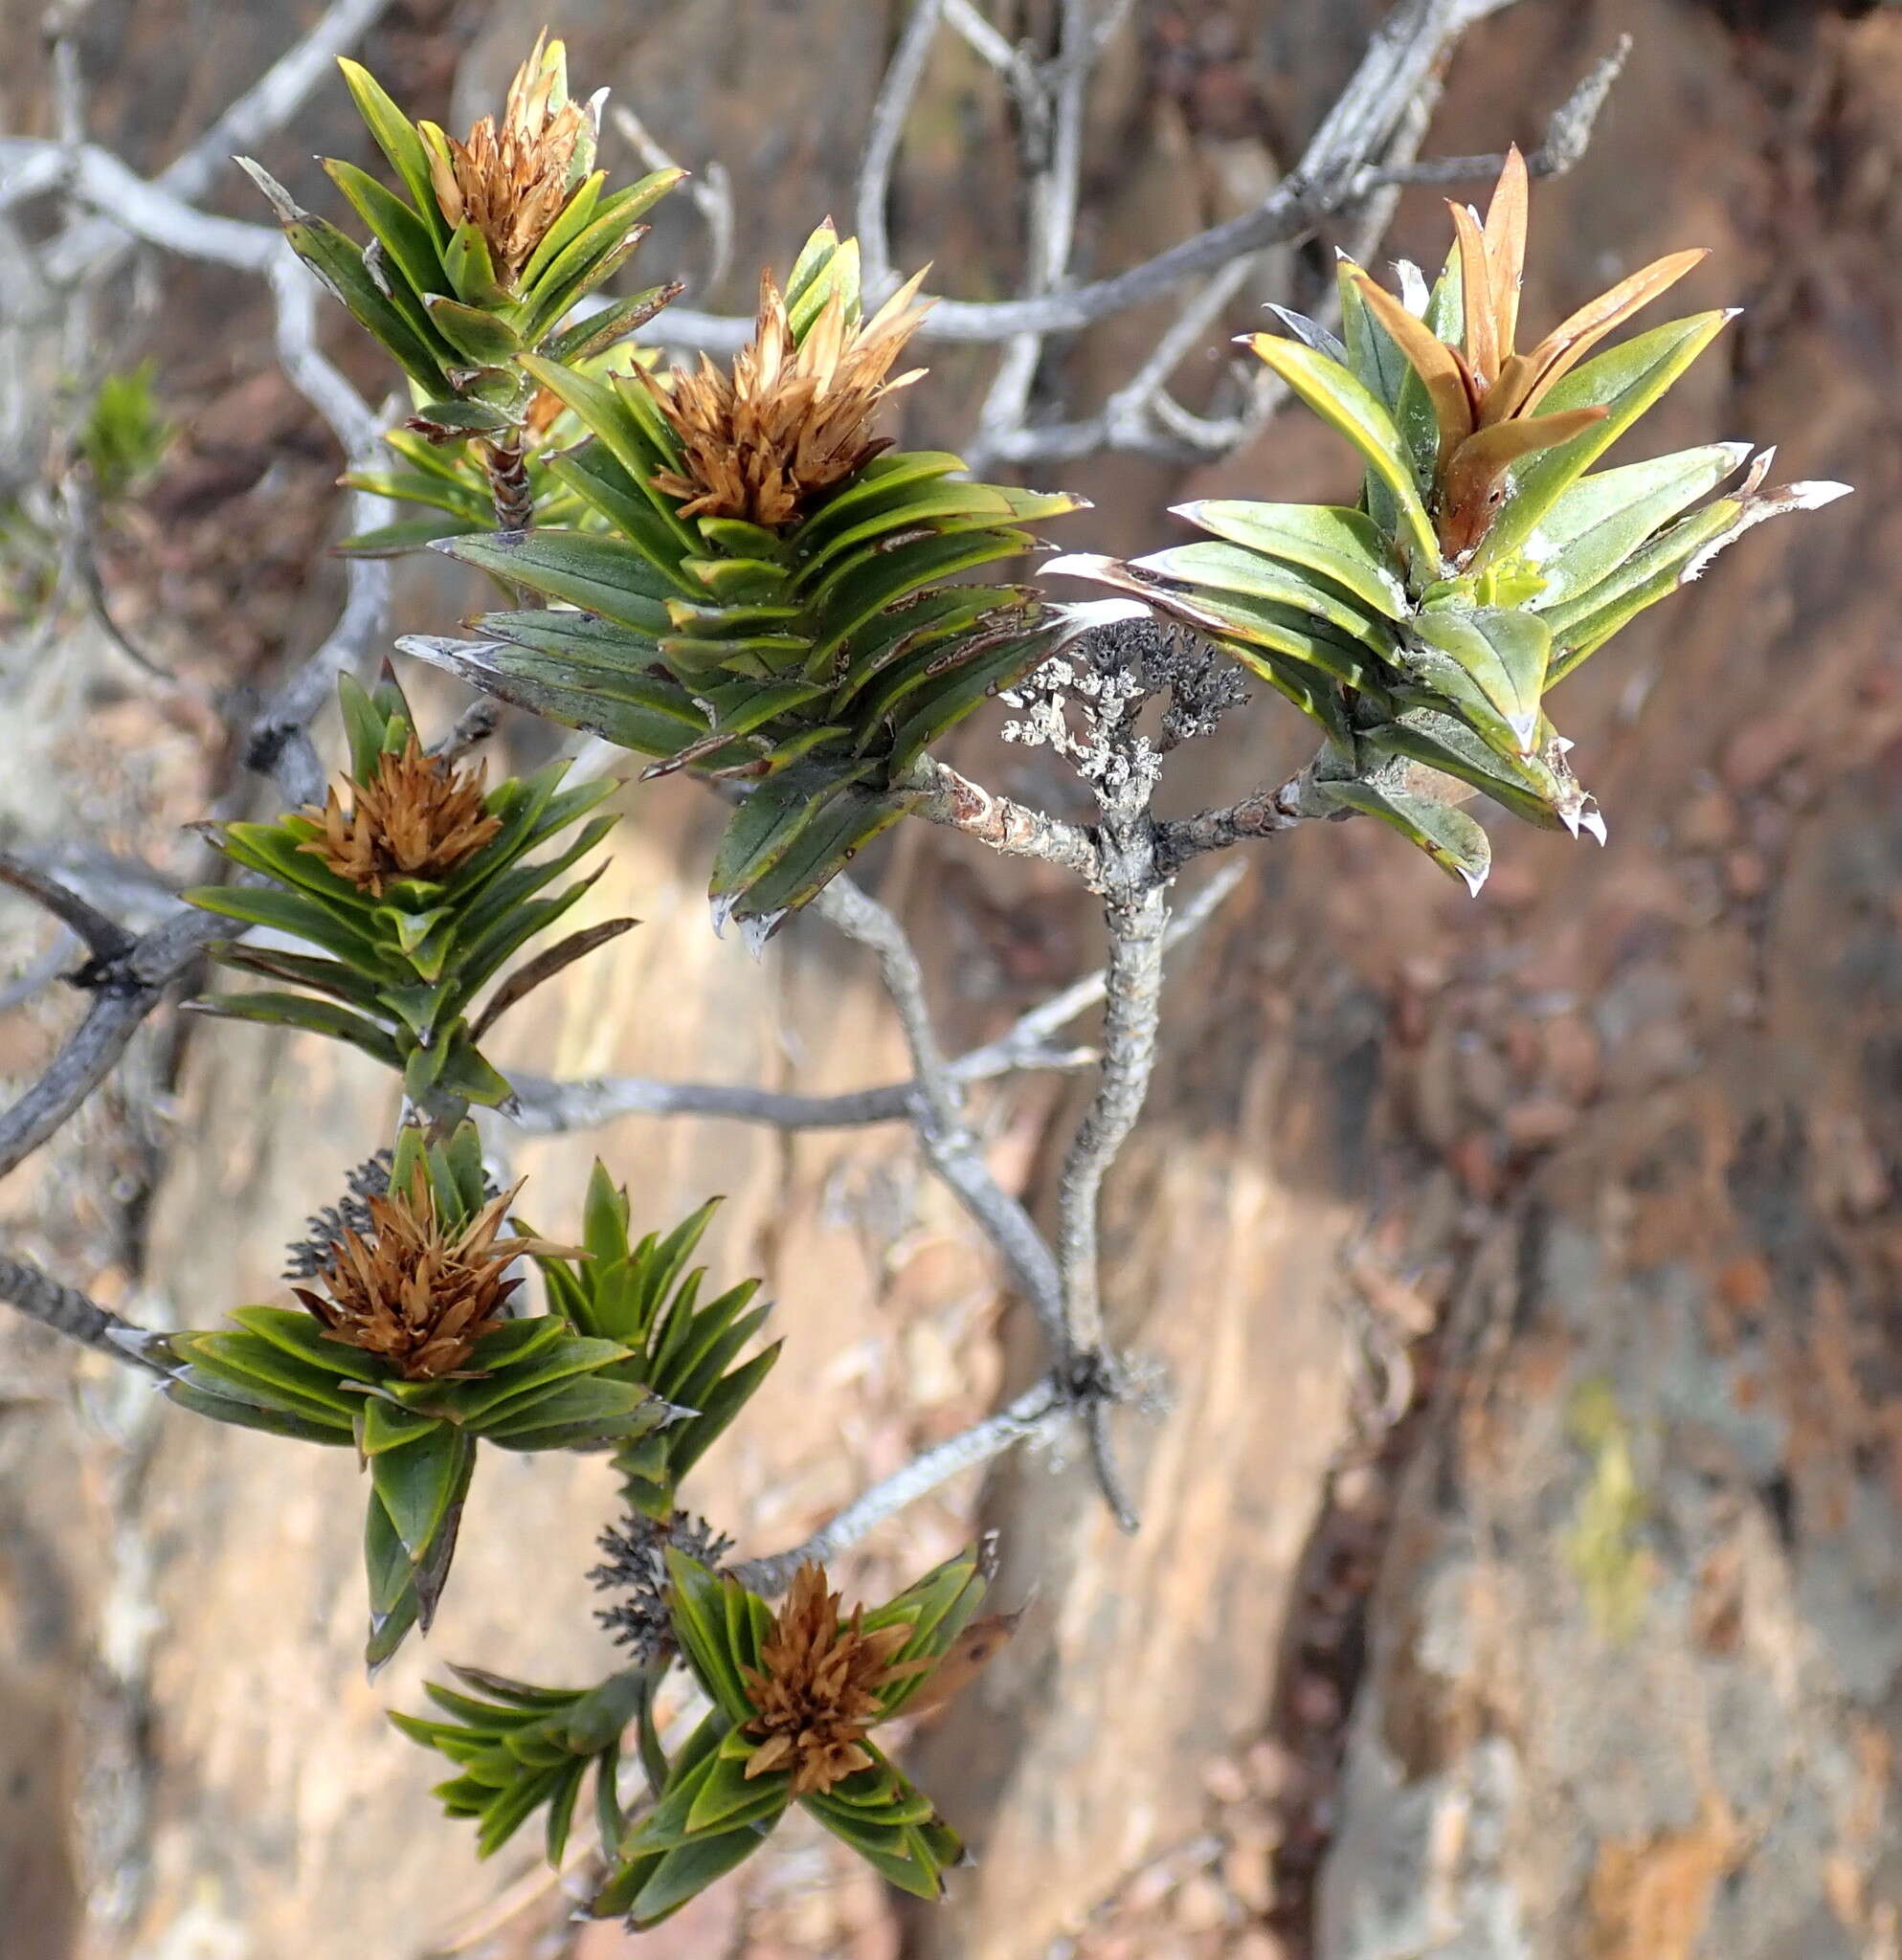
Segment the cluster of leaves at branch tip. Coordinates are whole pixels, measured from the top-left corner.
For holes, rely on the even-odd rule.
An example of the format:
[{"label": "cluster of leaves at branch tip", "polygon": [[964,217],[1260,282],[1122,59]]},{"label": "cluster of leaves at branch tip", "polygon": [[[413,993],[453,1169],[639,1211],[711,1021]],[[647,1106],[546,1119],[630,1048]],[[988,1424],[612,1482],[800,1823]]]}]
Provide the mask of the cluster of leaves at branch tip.
[{"label": "cluster of leaves at branch tip", "polygon": [[180,1332],[165,1339],[166,1394],[198,1414],[296,1439],[356,1449],[370,1481],[365,1546],[369,1599],[369,1663],[384,1662],[414,1625],[427,1631],[448,1575],[480,1439],[515,1452],[598,1447],[638,1453],[645,1440],[688,1416],[640,1380],[639,1350],[579,1326],[553,1299],[543,1315],[519,1315],[510,1269],[526,1255],[547,1262],[586,1255],[503,1227],[516,1193],[490,1192],[474,1125],[465,1122],[438,1141],[417,1123],[404,1125],[391,1158],[387,1191],[359,1201],[319,1265],[296,1260],[312,1282],[294,1287],[300,1307],[241,1306],[228,1328]]},{"label": "cluster of leaves at branch tip", "polygon": [[1580,308],[1526,354],[1516,350],[1528,204],[1526,169],[1512,150],[1486,215],[1453,206],[1456,241],[1436,285],[1403,263],[1398,300],[1348,259],[1338,267],[1342,334],[1278,307],[1294,339],[1254,334],[1245,342],[1299,399],[1351,441],[1366,464],[1364,494],[1355,508],[1205,500],[1177,510],[1211,538],[1127,563],[1084,554],[1053,560],[1043,570],[1103,582],[1207,635],[1318,723],[1327,742],[1314,772],[1321,805],[1384,820],[1476,893],[1490,867],[1488,834],[1458,805],[1477,791],[1529,822],[1603,838],[1603,825],[1543,706],[1546,693],[1642,611],[1696,577],[1712,555],[1763,518],[1829,501],[1846,486],[1813,482],[1762,491],[1772,453],[1726,441],[1587,475],[1592,464],[1667,390],[1734,316],[1719,310],[1671,322],[1586,361],[1595,345],[1700,262],[1701,251],[1662,257]]},{"label": "cluster of leaves at branch tip", "polygon": [[602,95],[581,105],[569,100],[564,46],[539,40],[509,88],[503,118],[483,117],[459,143],[431,122],[412,122],[364,67],[350,60],[339,63],[361,115],[398,180],[394,190],[349,163],[329,158],[324,166],[371,235],[364,247],[324,217],[303,211],[258,165],[240,160],[273,204],[293,249],[403,368],[416,395],[409,429],[436,443],[474,441],[482,461],[500,461],[520,451],[535,412],[536,383],[519,360],[530,351],[568,364],[608,349],[655,314],[681,288],[657,285],[568,323],[574,309],[626,263],[646,232],[640,218],[684,173],[663,169],[609,192],[606,172],[593,167]]},{"label": "cluster of leaves at branch tip", "polygon": [[1032,525],[1080,507],[1078,499],[960,480],[956,456],[892,448],[870,425],[884,399],[918,375],[890,372],[922,314],[912,281],[868,319],[861,314],[858,250],[825,224],[809,238],[783,286],[765,278],[754,339],[725,371],[705,359],[697,373],[593,375],[530,356],[521,364],[580,420],[592,439],[548,467],[591,507],[587,521],[518,533],[443,538],[437,547],[554,604],[482,615],[477,640],[409,636],[401,647],[511,702],[659,759],[649,774],[687,768],[750,788],[716,853],[709,887],[716,927],[735,917],[762,937],[917,801],[904,779],[929,746],[994,693],[1018,679],[1059,644],[1066,614],[1021,587],[963,582],[967,573],[1034,548]]},{"label": "cluster of leaves at branch tip", "polygon": [[[400,1073],[414,1103],[506,1102],[510,1086],[477,1045],[502,1013],[564,967],[633,925],[615,919],[572,934],[503,976],[513,956],[582,900],[597,872],[547,896],[537,896],[604,839],[615,818],[592,813],[615,786],[606,779],[564,790],[565,761],[484,791],[481,772],[422,750],[407,702],[389,671],[372,692],[345,678],[339,695],[352,756],[347,776],[320,809],[285,814],[273,823],[229,823],[208,831],[217,849],[264,881],[207,887],[186,894],[197,905],[305,943],[310,952],[226,942],[212,948],[219,964],[280,985],[205,997],[191,1004],[200,1012],[287,1026],[347,1041]],[[567,832],[572,835],[549,855],[536,855]]]},{"label": "cluster of leaves at branch tip", "polygon": [[872,1730],[923,1703],[941,1670],[953,1677],[989,1583],[988,1562],[977,1549],[962,1552],[881,1606],[844,1613],[819,1566],[803,1567],[779,1613],[730,1575],[718,1575],[671,1546],[669,1609],[680,1653],[713,1705],[653,1785],[654,1804],[622,1837],[591,1908],[597,1916],[623,1915],[638,1929],[659,1923],[755,1851],[795,1804],[871,1864],[886,1881],[921,1898],[940,1896],[945,1870],[965,1860],[961,1840],[872,1738]]},{"label": "cluster of leaves at branch tip", "polygon": [[342,64],[354,98],[401,189],[333,159],[325,166],[370,233],[368,247],[305,211],[254,165],[294,248],[409,374],[415,412],[389,440],[397,467],[352,471],[351,484],[427,512],[347,540],[346,552],[384,556],[429,545],[494,574],[511,608],[479,617],[476,640],[414,636],[399,644],[497,697],[655,759],[656,772],[686,768],[751,789],[718,851],[709,888],[716,927],[734,917],[758,941],[919,799],[906,778],[929,744],[1062,644],[1072,613],[1021,586],[962,583],[967,573],[1035,548],[1032,525],[1081,507],[1080,499],[962,480],[956,456],[898,450],[871,428],[882,402],[923,371],[890,372],[922,316],[915,279],[862,319],[858,249],[826,222],[809,237],[783,285],[763,278],[756,337],[730,364],[658,378],[626,341],[680,289],[661,285],[590,312],[580,308],[638,243],[641,215],[682,174],[665,169],[612,192],[592,164],[602,98],[571,101],[561,44],[538,42],[503,106],[459,143],[431,122],[411,122],[363,68]]}]

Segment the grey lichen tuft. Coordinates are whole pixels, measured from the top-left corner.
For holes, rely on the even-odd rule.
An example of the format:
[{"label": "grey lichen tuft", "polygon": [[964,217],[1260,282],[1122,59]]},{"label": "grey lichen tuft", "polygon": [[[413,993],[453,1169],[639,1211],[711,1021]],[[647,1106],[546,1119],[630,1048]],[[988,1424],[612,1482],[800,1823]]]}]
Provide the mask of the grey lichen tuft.
[{"label": "grey lichen tuft", "polygon": [[733,1543],[698,1516],[677,1508],[665,1525],[637,1512],[629,1512],[620,1526],[605,1527],[597,1540],[606,1558],[587,1574],[597,1592],[623,1591],[628,1597],[594,1611],[597,1621],[641,1663],[653,1662],[673,1650],[674,1640],[666,1599],[670,1583],[664,1553],[670,1546],[709,1571],[717,1571]]}]

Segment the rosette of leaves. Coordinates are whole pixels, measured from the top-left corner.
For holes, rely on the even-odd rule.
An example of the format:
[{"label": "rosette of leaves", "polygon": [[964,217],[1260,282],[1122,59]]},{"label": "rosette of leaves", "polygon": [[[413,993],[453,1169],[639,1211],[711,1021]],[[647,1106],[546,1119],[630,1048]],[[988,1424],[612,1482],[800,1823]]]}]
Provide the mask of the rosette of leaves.
[{"label": "rosette of leaves", "polygon": [[438,1711],[425,1717],[392,1711],[390,1721],[412,1740],[439,1751],[457,1766],[458,1773],[433,1790],[448,1815],[477,1820],[479,1856],[485,1859],[502,1847],[535,1812],[546,1807],[545,1852],[550,1865],[560,1866],[581,1793],[592,1770],[594,1777],[594,1816],[604,1855],[612,1857],[625,1830],[615,1781],[624,1732],[638,1717],[646,1722],[654,1677],[646,1669],[625,1669],[589,1690],[540,1687],[478,1669],[454,1666],[459,1689],[429,1682],[424,1691]]},{"label": "rosette of leaves", "polygon": [[768,1317],[768,1304],[753,1304],[760,1281],[750,1279],[703,1301],[704,1268],[686,1268],[720,1201],[712,1199],[665,1236],[651,1233],[631,1244],[629,1197],[597,1160],[588,1186],[583,1214],[582,1259],[545,1255],[539,1261],[550,1303],[585,1336],[615,1342],[629,1352],[616,1369],[619,1377],[641,1384],[679,1412],[670,1426],[631,1440],[615,1453],[625,1497],[633,1510],[662,1524],[672,1516],[679,1482],[719,1437],[770,1372],[783,1345],[777,1341],[743,1362],[738,1358]]},{"label": "rosette of leaves", "polygon": [[712,1712],[675,1755],[648,1811],[622,1838],[617,1862],[590,1908],[599,1917],[624,1914],[637,1929],[661,1921],[756,1850],[795,1802],[899,1888],[928,1899],[942,1893],[942,1871],[963,1860],[961,1840],[869,1737],[915,1699],[980,1605],[988,1580],[974,1550],[940,1566],[885,1605],[843,1618],[819,1567],[803,1567],[779,1613],[730,1575],[716,1576],[677,1550],[669,1550],[670,1610],[681,1653],[713,1704]]},{"label": "rosette of leaves", "polygon": [[1365,463],[1364,492],[1356,508],[1205,500],[1177,509],[1209,537],[1124,565],[1094,556],[1060,559],[1044,568],[1110,583],[1213,638],[1317,722],[1327,737],[1313,794],[1324,809],[1369,813],[1392,825],[1476,892],[1490,863],[1487,834],[1457,804],[1477,790],[1528,822],[1603,836],[1602,824],[1565,759],[1571,746],[1545,715],[1544,695],[1640,612],[1695,577],[1712,554],[1763,518],[1843,495],[1844,485],[1804,483],[1763,494],[1764,453],[1735,489],[1722,490],[1750,457],[1749,444],[1716,443],[1599,472],[1591,467],[1675,382],[1734,315],[1715,310],[1670,322],[1586,360],[1591,348],[1703,259],[1701,251],[1663,257],[1585,304],[1526,353],[1515,345],[1528,203],[1525,166],[1512,150],[1486,217],[1455,206],[1456,244],[1433,290],[1408,266],[1398,300],[1349,260],[1339,266],[1342,336],[1283,310],[1296,339],[1253,335],[1246,342],[1299,399],[1353,443]]},{"label": "rosette of leaves", "polygon": [[765,278],[754,341],[726,368],[594,380],[533,356],[522,365],[571,409],[593,439],[548,465],[607,522],[608,536],[572,528],[449,540],[438,547],[555,605],[483,615],[477,641],[410,637],[399,644],[507,701],[660,760],[655,772],[684,767],[752,786],[719,847],[710,886],[718,921],[734,915],[764,928],[810,898],[863,844],[905,812],[906,768],[990,693],[1020,677],[1047,652],[1062,616],[1020,587],[960,582],[966,573],[1034,548],[1033,524],[1080,507],[1078,499],[960,480],[955,456],[893,449],[869,432],[880,402],[917,375],[889,372],[922,315],[914,281],[862,319],[856,246],[824,225],[808,240],[782,293]]},{"label": "rosette of leaves", "polygon": [[561,1313],[513,1318],[511,1266],[524,1257],[563,1251],[532,1237],[501,1236],[514,1193],[488,1193],[475,1127],[463,1122],[444,1143],[428,1143],[420,1125],[407,1125],[397,1139],[387,1195],[369,1199],[369,1230],[347,1225],[292,1309],[255,1305],[235,1309],[232,1327],[166,1336],[164,1392],[178,1405],[215,1419],[302,1440],[355,1448],[370,1474],[365,1549],[369,1599],[369,1664],[384,1662],[414,1624],[427,1630],[446,1581],[480,1438],[516,1452],[615,1446],[660,1429],[674,1414],[667,1404],[615,1371],[628,1356],[621,1344],[584,1335]]},{"label": "rosette of leaves", "polygon": [[[402,692],[388,674],[371,693],[346,677],[339,691],[351,757],[346,798],[333,786],[325,808],[286,814],[273,823],[228,823],[208,832],[219,851],[263,881],[199,888],[185,894],[196,905],[305,943],[310,953],[225,942],[212,949],[220,964],[283,986],[204,997],[192,1003],[200,1012],[302,1029],[348,1041],[400,1073],[412,1101],[503,1102],[510,1087],[478,1047],[500,1014],[563,968],[633,924],[618,919],[570,935],[508,973],[478,1011],[474,1003],[520,949],[577,903],[599,872],[538,897],[605,836],[615,818],[590,814],[615,786],[605,779],[563,791],[564,761],[483,791],[481,774],[422,751]],[[557,850],[536,856],[565,832],[574,833]]]},{"label": "rosette of leaves", "polygon": [[366,69],[347,58],[339,63],[364,122],[396,175],[396,190],[347,162],[328,158],[324,166],[371,234],[364,247],[327,220],[304,211],[257,164],[239,160],[270,199],[293,249],[405,370],[417,395],[410,427],[441,443],[473,438],[491,479],[497,516],[525,523],[530,511],[520,446],[536,386],[517,358],[531,350],[562,365],[609,347],[653,317],[680,288],[654,286],[565,325],[573,308],[621,268],[645,233],[640,218],[684,173],[667,168],[612,191],[593,166],[601,95],[581,105],[568,96],[564,47],[539,39],[510,85],[503,118],[483,117],[459,143],[432,122],[410,121]]}]

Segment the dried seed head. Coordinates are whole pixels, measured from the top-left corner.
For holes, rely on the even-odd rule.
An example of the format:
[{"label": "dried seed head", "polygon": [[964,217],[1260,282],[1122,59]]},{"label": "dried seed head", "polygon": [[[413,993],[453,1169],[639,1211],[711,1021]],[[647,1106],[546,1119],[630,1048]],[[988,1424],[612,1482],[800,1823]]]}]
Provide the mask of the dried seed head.
[{"label": "dried seed head", "polygon": [[436,1380],[463,1369],[478,1340],[505,1323],[507,1300],[520,1282],[503,1275],[526,1253],[560,1254],[572,1250],[527,1238],[497,1236],[516,1190],[496,1196],[459,1228],[444,1230],[427,1175],[419,1166],[407,1192],[368,1197],[369,1230],[347,1226],[317,1277],[323,1292],[294,1286],[295,1295],[322,1325],[328,1338],[377,1355],[411,1381]]},{"label": "dried seed head", "polygon": [[704,355],[699,371],[677,370],[665,380],[638,373],[680,442],[683,470],[656,474],[656,485],[682,501],[682,514],[740,518],[772,529],[787,524],[889,444],[869,434],[870,420],[884,396],[921,377],[922,368],[889,379],[889,370],[928,310],[913,303],[923,274],[910,280],[867,322],[849,324],[844,296],[836,289],[802,340],[795,345],[783,297],[770,275],[763,276],[754,340],[725,372]]},{"label": "dried seed head", "polygon": [[901,1621],[865,1634],[862,1605],[843,1626],[839,1617],[840,1595],[829,1592],[824,1568],[811,1562],[801,1568],[761,1650],[762,1669],[743,1671],[749,1698],[757,1712],[743,1732],[762,1740],[746,1764],[748,1779],[791,1767],[794,1795],[819,1794],[874,1761],[859,1743],[883,1716],[883,1689],[931,1669],[933,1660],[893,1661],[913,1634],[910,1622]]},{"label": "dried seed head", "polygon": [[431,180],[441,213],[452,227],[470,219],[483,236],[499,283],[513,290],[522,271],[568,201],[576,148],[593,133],[590,110],[566,98],[565,66],[558,47],[547,59],[544,33],[510,83],[500,126],[493,115],[481,118],[463,142],[445,137],[448,158],[430,146]]},{"label": "dried seed head", "polygon": [[627,1647],[638,1662],[647,1663],[674,1651],[675,1641],[666,1598],[671,1582],[664,1554],[670,1546],[708,1570],[717,1571],[732,1542],[698,1516],[677,1508],[665,1524],[631,1511],[620,1526],[606,1527],[597,1540],[606,1558],[587,1574],[597,1591],[624,1592],[628,1596],[611,1606],[595,1609],[595,1618],[611,1633],[615,1644]]},{"label": "dried seed head", "polygon": [[484,808],[481,767],[464,772],[444,759],[424,754],[413,731],[403,751],[382,753],[369,781],[349,780],[353,801],[347,813],[333,784],[323,810],[309,809],[304,814],[323,823],[324,833],[298,847],[320,858],[333,873],[378,899],[389,882],[401,879],[442,880],[487,844],[502,826]]},{"label": "dried seed head", "polygon": [[287,1247],[283,1277],[290,1281],[312,1279],[323,1272],[347,1229],[367,1236],[373,1228],[368,1200],[388,1191],[393,1154],[386,1147],[347,1171],[347,1191],[334,1206],[323,1208],[307,1219],[303,1236]]}]

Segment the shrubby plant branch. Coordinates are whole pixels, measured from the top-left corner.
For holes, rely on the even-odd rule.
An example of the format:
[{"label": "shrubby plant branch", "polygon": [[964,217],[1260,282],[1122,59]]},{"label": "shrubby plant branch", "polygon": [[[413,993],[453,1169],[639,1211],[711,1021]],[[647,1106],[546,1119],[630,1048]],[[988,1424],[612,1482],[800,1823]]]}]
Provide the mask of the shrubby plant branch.
[{"label": "shrubby plant branch", "polygon": [[[136,936],[57,876],[9,856],[0,876],[85,944],[89,1014],[48,1073],[0,1122],[0,1169],[34,1150],[100,1085],[138,1025],[206,955],[255,984],[199,991],[197,1011],[348,1042],[401,1077],[404,1115],[342,1193],[315,1192],[288,1304],[236,1304],[206,1327],[147,1334],[17,1258],[0,1258],[0,1295],[42,1324],[150,1370],[184,1412],[355,1455],[365,1469],[369,1665],[429,1628],[490,1452],[605,1451],[623,1504],[595,1573],[630,1663],[593,1685],[552,1688],[464,1667],[397,1726],[455,1769],[436,1793],[489,1854],[533,1816],[558,1865],[591,1778],[599,1871],[589,1909],[654,1926],[752,1854],[796,1803],[892,1884],[933,1898],[964,1847],[874,1732],[959,1689],[1016,1623],[982,1614],[994,1560],[974,1547],[879,1604],[846,1603],[824,1565],[925,1490],[1020,1442],[1082,1438],[1109,1510],[1137,1529],[1114,1433],[1138,1370],[1107,1338],[1100,1241],[1106,1179],[1141,1116],[1155,1060],[1167,947],[1234,886],[1220,875],[1172,920],[1175,880],[1197,857],[1318,820],[1373,815],[1476,893],[1494,848],[1472,800],[1577,837],[1605,829],[1545,707],[1549,689],[1758,522],[1842,495],[1834,483],[1764,488],[1770,456],[1734,441],[1595,469],[1727,323],[1711,311],[1600,345],[1701,256],[1682,252],[1620,281],[1524,354],[1515,345],[1533,173],[1519,156],[1418,162],[1440,57],[1500,0],[1409,0],[1390,19],[1297,170],[1255,212],[1102,281],[1071,280],[1082,90],[1115,21],[1075,5],[1049,61],[1019,60],[968,6],[915,7],[876,106],[857,204],[864,247],[825,221],[762,287],[750,328],[686,317],[700,366],[662,369],[677,281],[610,298],[676,167],[616,187],[595,162],[602,101],[571,96],[562,43],[538,41],[504,100],[462,139],[410,118],[363,67],[344,74],[388,172],[327,165],[357,230],[306,211],[253,165],[283,236],[190,210],[196,175],[146,184],[85,144],[0,151],[0,198],[62,193],[75,252],[102,204],[134,234],[268,276],[285,366],[347,448],[359,510],[346,618],[247,733],[287,806],[274,821],[206,825],[232,872]],[[1044,1372],[1010,1404],[862,1494],[802,1546],[735,1563],[692,1478],[774,1367],[812,1370],[817,1357],[771,1341],[756,1281],[717,1286],[692,1262],[713,1207],[650,1231],[605,1166],[546,1237],[484,1166],[475,1107],[548,1131],[633,1107],[805,1126],[904,1119],[1039,1324]],[[487,706],[431,746],[381,651],[385,560],[427,548],[478,568],[497,593],[467,637],[411,635],[397,645],[492,698],[715,786],[730,808],[708,875],[709,930],[733,924],[755,947],[803,910],[872,952],[910,1057],[907,1081],[828,1099],[692,1084],[549,1084],[512,1077],[494,1026],[525,995],[635,925],[619,919],[548,937],[593,883],[611,784],[570,781],[568,761],[492,784],[466,754],[494,725]],[[1225,440],[1293,397],[1351,445],[1365,473],[1352,507],[1205,500],[1172,513],[1204,536],[1125,562],[1088,551],[1082,499],[977,480],[959,456],[896,446],[883,421],[908,344],[936,336],[1003,344],[978,442],[990,459],[1041,452],[1028,408],[1045,337],[1210,273],[1136,382],[1050,453],[1203,438],[1165,387],[1249,253],[1364,208],[1369,257],[1393,189],[1498,163],[1488,212],[1452,207],[1453,245],[1436,278],[1403,265],[1394,294],[1347,258],[1324,304],[1245,343],[1259,362]],[[972,1056],[947,1057],[905,924],[846,870],[866,844],[910,817],[1074,875],[1102,902],[1106,965]],[[936,33],[960,33],[1016,91],[1029,136],[1033,257],[1024,297],[989,305],[929,301],[891,263],[884,212],[898,136]],[[973,1085],[1024,1066],[1093,1071],[1046,1234],[988,1164],[970,1117]],[[1155,815],[1156,792],[1224,718],[1253,711],[1258,682],[1309,718],[1318,748],[1287,782],[1181,819]],[[1091,822],[1040,811],[963,777],[932,746],[997,701],[1014,742],[1051,750],[1096,805]],[[409,394],[387,428],[315,348],[307,268],[393,361]],[[1621,55],[1589,76],[1534,160],[1553,170],[1576,162]],[[309,731],[335,689],[348,762],[327,783]],[[1100,999],[1092,1049],[1057,1037]],[[1069,546],[1021,580],[1050,525]],[[1095,582],[1112,596],[1063,600],[1064,579]],[[308,61],[272,98],[294,107]]]}]

